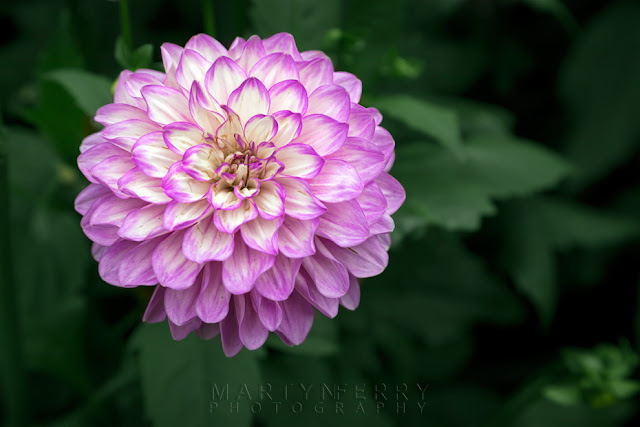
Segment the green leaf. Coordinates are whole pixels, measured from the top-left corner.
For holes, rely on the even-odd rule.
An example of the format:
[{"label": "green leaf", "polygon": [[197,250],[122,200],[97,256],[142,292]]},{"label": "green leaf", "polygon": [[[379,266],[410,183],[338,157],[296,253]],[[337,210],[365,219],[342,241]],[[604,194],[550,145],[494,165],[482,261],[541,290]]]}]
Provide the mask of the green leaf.
[{"label": "green leaf", "polygon": [[111,82],[106,78],[83,70],[75,69],[59,69],[46,73],[43,77],[59,84],[71,95],[79,108],[89,117],[93,117],[97,109],[114,101],[110,93]]},{"label": "green leaf", "polygon": [[637,237],[640,233],[640,223],[634,218],[605,211],[563,199],[547,197],[536,199],[534,209],[538,218],[538,221],[544,223],[545,231],[554,247],[561,250],[573,247],[599,247],[614,244]]},{"label": "green leaf", "polygon": [[508,204],[504,209],[503,226],[503,235],[505,240],[501,246],[501,258],[506,270],[512,278],[517,289],[530,300],[537,312],[542,328],[545,329],[549,327],[555,313],[558,297],[555,260],[552,246],[543,226],[538,222],[538,217],[527,201]]},{"label": "green leaf", "polygon": [[579,385],[569,384],[571,385],[553,385],[545,387],[542,392],[545,398],[555,403],[563,405],[576,405],[582,402],[582,394]]},{"label": "green leaf", "polygon": [[640,109],[640,59],[637,40],[640,40],[640,2],[612,2],[592,21],[569,54],[560,74],[560,94],[569,112],[572,126],[567,137],[566,155],[579,167],[581,173],[574,187],[581,189],[602,178],[628,159],[637,150],[640,139],[640,121],[637,113]]},{"label": "green leaf", "polygon": [[340,25],[340,0],[328,0],[321,2],[310,0],[252,0],[249,15],[256,33],[262,37],[267,37],[280,32],[288,32],[293,35],[300,50],[318,49],[322,48],[325,34],[330,30]]},{"label": "green leaf", "polygon": [[[496,213],[493,200],[530,194],[550,187],[569,174],[571,168],[564,160],[547,149],[526,141],[506,136],[484,136],[470,139],[461,149],[459,157],[449,151],[427,143],[420,143],[397,147],[397,159],[392,173],[403,184],[407,193],[407,200],[398,214],[399,231],[409,232],[418,225],[434,224],[453,230],[472,230],[479,227],[481,217]],[[407,221],[412,226],[406,227]]]},{"label": "green leaf", "polygon": [[115,50],[115,59],[122,67],[134,71],[143,68],[150,68],[152,64],[153,49],[153,45],[149,44],[142,45],[135,50],[131,50],[120,36],[116,41]]},{"label": "green leaf", "polygon": [[[144,401],[144,410],[154,427],[174,427],[180,425],[195,427],[214,425],[233,426],[251,426],[252,413],[247,406],[237,412],[230,411],[229,402],[248,405],[241,397],[236,398],[237,391],[245,384],[250,387],[260,384],[260,376],[256,354],[245,350],[232,358],[227,358],[223,353],[219,339],[205,341],[192,334],[182,341],[174,341],[170,335],[168,325],[164,323],[151,325],[143,324],[137,330],[133,343],[138,350]],[[219,400],[217,409],[211,402],[217,402],[214,398],[214,384],[220,392],[226,386],[229,393],[229,400]]]},{"label": "green leaf", "polygon": [[393,96],[376,98],[371,104],[375,106],[388,116],[400,121],[410,128],[433,138],[445,147],[458,152],[462,144],[459,119],[457,114],[454,110],[429,102],[406,95],[397,95]]},{"label": "green leaf", "polygon": [[[524,312],[521,301],[502,283],[489,273],[483,259],[468,251],[454,235],[440,230],[431,230],[423,240],[407,240],[396,252],[395,260],[384,274],[366,281],[367,293],[363,292],[362,309],[373,307],[371,315],[395,326],[398,333],[409,331],[432,345],[441,345],[464,336],[477,321],[495,324],[512,324],[522,320]],[[389,278],[393,278],[394,288],[391,292],[387,285]]]}]

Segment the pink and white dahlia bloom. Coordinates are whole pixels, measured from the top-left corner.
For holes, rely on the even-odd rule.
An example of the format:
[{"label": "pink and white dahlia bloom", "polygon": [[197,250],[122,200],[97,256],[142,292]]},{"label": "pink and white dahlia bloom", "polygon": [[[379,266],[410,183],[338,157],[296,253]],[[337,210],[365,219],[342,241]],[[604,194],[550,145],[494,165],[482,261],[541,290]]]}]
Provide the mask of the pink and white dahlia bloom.
[{"label": "pink and white dahlia bloom", "polygon": [[243,347],[256,350],[273,330],[288,346],[302,343],[311,328],[315,308],[328,317],[336,317],[339,305],[355,310],[360,294],[358,279],[380,274],[387,265],[393,214],[406,198],[402,187],[388,172],[394,160],[394,140],[380,124],[382,117],[376,109],[359,106],[361,83],[353,74],[334,71],[331,60],[320,51],[299,52],[291,34],[278,34],[268,38],[236,39],[228,51],[214,38],[201,34],[190,39],[184,48],[166,42],[161,48],[165,72],[142,69],[135,72],[123,71],[118,80],[113,103],[99,109],[95,119],[106,128],[85,138],[77,164],[91,184],[77,196],[76,205],[85,234],[94,242],[93,251],[102,278],[112,285],[124,287],[156,286],[143,319],[148,322],[168,320],[173,339],[181,340],[193,331],[205,339],[220,334],[224,352],[231,357]]}]

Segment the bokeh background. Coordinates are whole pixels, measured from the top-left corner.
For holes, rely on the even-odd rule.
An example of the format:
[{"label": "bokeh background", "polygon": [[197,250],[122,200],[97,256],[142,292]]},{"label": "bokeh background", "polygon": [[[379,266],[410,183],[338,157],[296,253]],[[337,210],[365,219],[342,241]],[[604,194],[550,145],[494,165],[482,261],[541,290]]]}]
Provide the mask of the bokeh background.
[{"label": "bokeh background", "polygon": [[[106,0],[5,0],[0,7],[0,91],[2,126],[0,173],[0,271],[2,399],[0,414],[6,425],[61,426],[402,426],[442,426],[595,427],[639,425],[637,354],[640,344],[640,2],[628,0],[276,0],[204,1],[130,0],[132,51],[115,45],[120,33],[120,3]],[[333,321],[316,313],[313,329],[303,345],[291,349],[270,339],[262,349],[225,359],[218,339],[206,342],[193,337],[174,343],[165,324],[140,325],[150,289],[120,289],[101,282],[73,206],[74,197],[87,183],[75,166],[81,139],[100,128],[92,119],[96,108],[109,101],[111,86],[122,67],[160,66],[159,45],[166,41],[182,45],[193,35],[206,30],[228,46],[236,36],[293,32],[300,50],[322,49],[332,57],[336,69],[352,72],[364,81],[363,105],[379,107],[398,147],[393,173],[407,189],[407,201],[397,215],[389,268],[378,277],[362,280],[362,304],[354,313],[343,309]],[[271,385],[273,399],[283,401],[278,413],[259,393],[259,386]],[[319,394],[324,385],[345,387],[339,398]],[[211,390],[228,386],[229,400],[220,399]],[[314,387],[306,400],[298,384]],[[407,384],[407,400],[393,391]],[[387,401],[374,393],[388,386]]]}]

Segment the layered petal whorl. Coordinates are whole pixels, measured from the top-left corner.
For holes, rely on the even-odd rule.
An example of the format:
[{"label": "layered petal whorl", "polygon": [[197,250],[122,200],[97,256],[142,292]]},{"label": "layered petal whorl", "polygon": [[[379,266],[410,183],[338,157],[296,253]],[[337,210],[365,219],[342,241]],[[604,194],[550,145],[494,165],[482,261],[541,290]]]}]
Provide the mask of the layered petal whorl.
[{"label": "layered petal whorl", "polygon": [[334,71],[330,58],[319,52],[299,52],[291,35],[282,33],[263,40],[255,36],[235,41],[229,51],[213,38],[201,34],[193,37],[184,48],[168,43],[161,47],[165,73],[150,70],[122,71],[116,87],[113,103],[99,109],[95,119],[106,128],[84,140],[78,160],[79,168],[91,183],[75,201],[84,232],[93,242],[101,276],[109,284],[126,287],[156,286],[143,320],[150,322],[168,321],[174,339],[182,339],[194,330],[205,339],[220,334],[225,353],[231,357],[243,347],[254,350],[263,344],[271,330],[290,346],[302,343],[313,324],[314,307],[327,316],[336,316],[340,304],[353,311],[359,303],[360,288],[357,279],[380,274],[387,266],[389,234],[393,229],[392,215],[404,201],[404,189],[388,172],[393,161],[394,143],[390,134],[380,126],[380,112],[359,106],[362,84],[353,74]]}]

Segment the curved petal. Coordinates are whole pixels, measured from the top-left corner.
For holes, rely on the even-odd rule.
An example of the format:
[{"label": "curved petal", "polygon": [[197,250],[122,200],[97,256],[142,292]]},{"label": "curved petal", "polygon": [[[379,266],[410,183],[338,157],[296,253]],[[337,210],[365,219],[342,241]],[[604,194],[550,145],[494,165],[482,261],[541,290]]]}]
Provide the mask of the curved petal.
[{"label": "curved petal", "polygon": [[195,123],[202,129],[204,133],[208,133],[214,135],[216,130],[224,121],[224,111],[220,106],[202,87],[200,83],[195,81],[192,85],[189,97],[189,111]]},{"label": "curved petal", "polygon": [[163,219],[166,205],[150,204],[142,208],[130,211],[125,218],[123,223],[118,231],[119,236],[128,240],[141,241],[164,234],[168,232],[163,226]]},{"label": "curved petal", "polygon": [[343,296],[347,291],[349,287],[349,279],[347,269],[341,263],[328,258],[316,252],[314,256],[306,257],[302,260],[302,265],[321,294],[328,298],[338,298]]},{"label": "curved petal", "polygon": [[166,287],[179,290],[188,288],[193,285],[202,266],[187,259],[182,252],[182,243],[184,235],[184,231],[178,231],[172,233],[155,248],[152,257],[152,263],[153,269],[160,284]]},{"label": "curved petal", "polygon": [[271,140],[278,132],[278,123],[272,116],[256,115],[249,120],[245,126],[244,133],[248,142],[252,142],[259,143]]},{"label": "curved petal", "polygon": [[227,105],[229,97],[233,91],[234,91],[246,80],[247,76],[244,70],[234,61],[228,57],[222,56],[216,60],[206,74],[205,79],[205,88],[214,99],[221,105]]},{"label": "curved petal", "polygon": [[202,325],[202,321],[196,317],[195,317],[183,325],[177,325],[170,320],[168,321],[172,337],[174,340],[179,341],[187,337],[191,332],[199,330]]},{"label": "curved petal", "polygon": [[344,296],[340,298],[340,304],[349,310],[353,311],[358,307],[360,300],[360,287],[357,278],[350,274],[349,285],[349,289]]},{"label": "curved petal", "polygon": [[307,112],[309,100],[307,92],[303,84],[296,80],[283,80],[272,86],[269,90],[270,102],[271,100],[270,111],[273,113],[280,111],[289,111],[303,115]]},{"label": "curved petal", "polygon": [[196,316],[196,303],[202,286],[203,274],[200,272],[194,284],[188,288],[179,290],[168,288],[166,289],[164,302],[165,310],[170,321],[179,326],[185,325]]},{"label": "curved petal", "polygon": [[[130,162],[126,162],[129,160],[129,154],[128,152],[109,143],[100,143],[88,149],[79,155],[77,161],[78,167],[83,174],[90,182],[97,183],[98,181],[91,172],[92,168],[104,160],[113,156],[118,156],[124,158],[120,162],[124,162],[127,165],[123,168],[129,167],[123,173],[131,169]],[[98,168],[97,171],[100,171],[102,176],[111,176],[111,171]],[[115,179],[116,183],[119,177]]]},{"label": "curved petal", "polygon": [[285,344],[290,345],[299,345],[304,341],[310,330],[313,324],[314,310],[312,306],[297,292],[293,292],[289,299],[281,303],[282,313],[282,320],[276,332]]},{"label": "curved petal", "polygon": [[211,214],[213,209],[206,199],[191,203],[182,203],[173,201],[168,204],[164,213],[163,223],[163,227],[168,230],[171,231],[183,229],[191,226],[201,219]]},{"label": "curved petal", "polygon": [[263,46],[267,54],[277,52],[281,52],[286,53],[290,55],[297,61],[301,61],[302,58],[296,46],[295,41],[292,35],[287,33],[278,33],[266,39],[262,40]]},{"label": "curved petal", "polygon": [[393,177],[384,171],[377,177],[375,181],[380,187],[387,201],[387,208],[386,213],[391,215],[397,211],[404,202],[406,198],[406,194],[401,184]]},{"label": "curved petal", "polygon": [[364,187],[362,182],[355,168],[350,164],[342,160],[332,159],[327,159],[320,173],[308,182],[314,196],[324,202],[338,203],[358,197],[361,193]]},{"label": "curved petal", "polygon": [[185,93],[189,93],[194,81],[203,82],[207,71],[210,67],[212,63],[206,59],[199,53],[191,49],[185,48],[176,71],[175,77],[177,82]]},{"label": "curved petal", "polygon": [[350,200],[339,203],[327,203],[327,212],[320,218],[318,227],[316,231],[317,235],[331,240],[341,247],[351,247],[364,242],[369,236],[369,227],[365,216],[356,200]]},{"label": "curved petal", "polygon": [[214,225],[221,231],[231,234],[235,233],[240,227],[243,224],[254,219],[258,216],[258,211],[253,201],[249,199],[245,199],[239,207],[235,209],[227,210],[218,209],[214,211]]},{"label": "curved petal", "polygon": [[193,124],[185,122],[176,122],[168,125],[163,128],[163,138],[168,148],[175,153],[181,156],[191,147],[205,143],[205,141],[202,130]]},{"label": "curved petal", "polygon": [[235,248],[232,256],[223,262],[222,275],[222,279],[225,286],[232,294],[237,295],[243,294],[250,291],[253,287],[255,280],[264,272],[273,266],[275,257],[271,255],[249,248],[242,240],[239,233],[235,235]]},{"label": "curved petal", "polygon": [[247,72],[261,59],[266,56],[266,52],[259,37],[253,34],[244,44],[241,55],[236,60],[237,64],[243,68]]},{"label": "curved petal", "polygon": [[278,132],[276,136],[272,138],[272,141],[276,147],[281,147],[286,145],[299,136],[302,130],[302,116],[297,113],[293,113],[289,111],[278,111],[272,117],[278,122]]},{"label": "curved petal", "polygon": [[[243,348],[243,344],[239,337],[237,315],[227,315],[220,323],[220,330],[221,340],[224,352],[227,357],[233,357]],[[235,313],[234,299],[232,298],[229,305],[229,313]]]},{"label": "curved petal", "polygon": [[309,97],[307,115],[320,114],[330,117],[339,122],[346,122],[350,115],[351,103],[348,93],[342,86],[330,84],[318,87]]},{"label": "curved petal", "polygon": [[359,103],[361,97],[362,91],[362,82],[354,75],[350,73],[346,72],[333,72],[333,84],[340,85],[346,90],[349,95],[351,102],[355,103]]},{"label": "curved petal", "polygon": [[340,263],[345,266],[352,275],[358,278],[363,278],[372,277],[382,273],[387,266],[389,257],[387,251],[382,245],[377,237],[375,236],[369,238],[362,244],[347,248],[343,248],[326,239],[321,240],[325,248],[329,251],[333,258],[340,260]]},{"label": "curved petal", "polygon": [[144,322],[151,323],[156,323],[164,321],[166,318],[166,313],[164,309],[164,296],[165,288],[160,285],[156,286],[153,294],[148,304],[142,319]]},{"label": "curved petal", "polygon": [[147,110],[149,118],[162,125],[166,125],[175,122],[187,122],[191,121],[191,117],[188,106],[188,101],[184,94],[175,89],[163,86],[155,85],[150,85],[142,88],[141,93],[148,106]]},{"label": "curved petal", "polygon": [[277,301],[283,301],[287,299],[293,291],[295,283],[295,279],[298,274],[302,261],[301,259],[292,259],[280,253],[275,259],[273,267],[261,274],[255,281],[255,290],[261,295],[270,300]]},{"label": "curved petal", "polygon": [[264,298],[259,294],[253,290],[250,294],[254,309],[257,313],[260,320],[264,327],[270,331],[275,331],[279,326],[282,321],[283,314],[279,302]]},{"label": "curved petal", "polygon": [[183,203],[191,203],[204,199],[211,185],[209,182],[204,182],[198,181],[185,173],[181,163],[175,163],[169,170],[166,176],[162,179],[161,186],[167,196],[176,201]]},{"label": "curved petal", "polygon": [[[198,181],[205,182],[212,180],[216,175],[215,171],[223,161],[224,153],[216,146],[205,143],[189,148],[185,153],[182,162],[182,167],[185,173]],[[210,141],[214,144],[216,142]]]},{"label": "curved petal", "polygon": [[282,217],[271,220],[265,219],[259,216],[251,221],[244,223],[240,228],[241,234],[244,241],[249,247],[262,252],[273,255],[277,255],[278,251],[278,230],[283,221]]},{"label": "curved petal", "polygon": [[89,149],[95,146],[107,142],[102,136],[102,131],[96,132],[87,136],[83,139],[79,148],[80,153],[83,153]]},{"label": "curved petal", "polygon": [[122,286],[128,287],[141,286],[151,286],[157,284],[158,281],[153,270],[151,261],[153,252],[157,246],[163,239],[162,237],[140,243],[128,251],[124,256],[120,263],[118,271],[118,278]]},{"label": "curved petal", "polygon": [[93,226],[102,225],[112,225],[118,227],[122,226],[124,219],[131,210],[142,208],[148,204],[141,200],[133,198],[121,199],[114,195],[111,194],[102,199],[102,202],[96,203],[92,213],[89,218],[89,224]]},{"label": "curved petal", "polygon": [[[321,313],[330,318],[333,318],[337,315],[339,307],[339,300],[336,298],[329,298],[320,293],[311,278],[305,270],[302,268],[296,279],[296,290],[311,304],[318,309]],[[296,293],[294,292],[292,296]]]},{"label": "curved petal", "polygon": [[369,225],[370,225],[377,221],[385,212],[387,205],[386,199],[379,186],[375,182],[371,182],[365,186],[361,194],[356,199],[362,210],[366,218]]},{"label": "curved petal", "polygon": [[358,137],[369,141],[373,138],[376,126],[372,113],[367,109],[357,104],[352,103],[349,117],[347,121],[349,128],[348,137]]},{"label": "curved petal", "polygon": [[240,339],[246,348],[250,350],[254,350],[262,346],[266,340],[269,332],[262,323],[256,311],[253,306],[249,295],[241,295],[234,298],[237,320],[239,324],[239,335]]},{"label": "curved petal", "polygon": [[95,201],[101,197],[106,195],[110,192],[108,188],[102,185],[96,184],[90,184],[82,190],[78,195],[74,201],[74,207],[76,211],[84,216],[91,207]]},{"label": "curved petal", "polygon": [[374,132],[374,136],[371,138],[371,142],[377,146],[381,150],[384,155],[385,160],[385,164],[389,162],[394,152],[395,143],[392,137],[389,132],[385,129],[377,125]]},{"label": "curved petal", "polygon": [[140,243],[124,240],[120,240],[112,245],[103,255],[100,261],[98,270],[101,278],[108,283],[115,286],[122,286],[122,285],[119,279],[119,269],[123,261],[125,256],[128,252]]},{"label": "curved petal", "polygon": [[158,131],[147,134],[142,137],[136,142],[131,151],[131,158],[137,167],[148,176],[158,178],[163,178],[167,173],[170,167],[175,163],[180,160],[180,156],[168,149],[163,137],[163,132]]},{"label": "curved petal", "polygon": [[319,219],[301,220],[285,215],[283,223],[278,231],[278,249],[284,255],[291,258],[301,258],[312,255],[316,252],[314,242],[315,231],[318,227]]},{"label": "curved petal", "polygon": [[319,174],[325,162],[323,158],[317,154],[310,145],[294,143],[296,144],[288,144],[276,152],[276,157],[285,167],[281,174],[289,176],[308,179],[315,177]]},{"label": "curved petal", "polygon": [[140,137],[149,133],[161,130],[161,128],[155,124],[147,121],[138,120],[134,119],[130,119],[107,126],[102,132],[102,136],[116,146],[129,152]]},{"label": "curved petal", "polygon": [[202,288],[195,303],[195,311],[199,318],[208,323],[217,323],[223,320],[228,314],[231,295],[222,283],[222,264],[218,262],[207,263],[203,269],[202,276]]},{"label": "curved petal", "polygon": [[222,55],[227,55],[227,51],[222,44],[212,37],[206,34],[198,34],[190,38],[191,39],[185,44],[185,49],[190,49],[197,52],[210,62],[212,62]]},{"label": "curved petal", "polygon": [[285,53],[277,52],[268,55],[259,60],[251,69],[249,76],[258,78],[264,84],[266,88],[270,88],[274,85],[285,80],[299,80],[299,74],[295,62],[291,56]]},{"label": "curved petal", "polygon": [[333,83],[333,66],[330,59],[325,56],[312,59],[308,61],[298,63],[298,69],[300,76],[300,81],[302,82],[309,93],[313,92],[316,89],[321,86]]},{"label": "curved petal", "polygon": [[341,160],[345,161],[355,168],[363,184],[366,184],[374,180],[383,170],[385,163],[383,154],[375,145],[364,139],[360,138],[348,137],[342,147],[327,158]]},{"label": "curved petal", "polygon": [[287,215],[295,218],[304,220],[318,217],[326,212],[324,205],[315,198],[308,183],[304,180],[299,178],[291,178],[279,177],[278,181],[282,186],[286,192],[286,196],[284,200],[284,210]]},{"label": "curved petal", "polygon": [[260,191],[254,198],[257,209],[261,216],[266,219],[274,219],[283,215],[285,211],[285,205],[286,201],[285,190],[279,182],[273,181],[263,181],[260,187]]},{"label": "curved petal", "polygon": [[302,118],[302,130],[299,136],[291,142],[298,143],[303,143],[311,146],[320,155],[324,157],[340,149],[344,143],[346,139],[348,131],[348,124],[339,122],[329,117],[320,114],[308,115]]},{"label": "curved petal", "polygon": [[256,78],[250,77],[243,82],[240,86],[229,95],[228,105],[233,111],[237,113],[242,123],[246,123],[254,116],[260,114],[266,115],[269,111],[270,101],[269,94],[265,86]]},{"label": "curved petal", "polygon": [[114,104],[109,104],[102,107],[97,110],[94,120],[99,123],[107,126],[124,121],[133,119],[143,121],[149,121],[146,111],[131,105],[124,103],[112,103]]},{"label": "curved petal", "polygon": [[137,197],[150,203],[161,204],[167,203],[172,200],[166,195],[161,186],[161,180],[147,176],[136,167],[128,172],[118,180],[118,187],[123,193]]},{"label": "curved petal", "polygon": [[137,170],[129,157],[116,155],[106,158],[92,168],[89,172],[94,179],[107,186],[120,196],[118,193],[124,194],[124,198],[128,196],[120,191],[118,183],[120,179],[127,175],[130,171]]},{"label": "curved petal", "polygon": [[206,218],[193,226],[186,232],[183,243],[183,252],[188,259],[201,264],[210,261],[223,261],[230,257],[234,250],[233,235],[218,230],[215,226],[212,218]]}]

